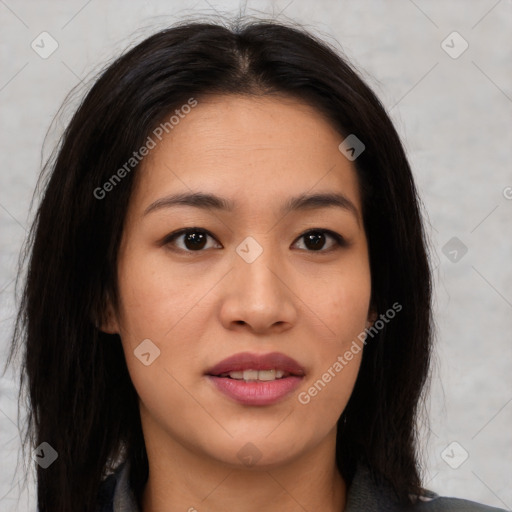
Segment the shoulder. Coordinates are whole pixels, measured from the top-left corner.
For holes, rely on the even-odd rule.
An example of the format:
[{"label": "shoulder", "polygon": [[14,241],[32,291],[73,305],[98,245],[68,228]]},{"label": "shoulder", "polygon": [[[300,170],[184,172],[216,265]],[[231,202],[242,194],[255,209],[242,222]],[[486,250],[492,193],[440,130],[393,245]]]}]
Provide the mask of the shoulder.
[{"label": "shoulder", "polygon": [[463,499],[453,498],[449,498],[436,496],[429,501],[425,502],[418,501],[412,510],[420,512],[506,512],[504,509],[496,508]]},{"label": "shoulder", "polygon": [[424,496],[418,497],[413,504],[402,505],[397,502],[395,495],[389,486],[378,484],[367,467],[358,465],[357,471],[348,491],[346,512],[365,512],[370,510],[374,512],[507,512],[503,509],[495,508],[462,499],[441,497],[431,491],[426,491]]}]

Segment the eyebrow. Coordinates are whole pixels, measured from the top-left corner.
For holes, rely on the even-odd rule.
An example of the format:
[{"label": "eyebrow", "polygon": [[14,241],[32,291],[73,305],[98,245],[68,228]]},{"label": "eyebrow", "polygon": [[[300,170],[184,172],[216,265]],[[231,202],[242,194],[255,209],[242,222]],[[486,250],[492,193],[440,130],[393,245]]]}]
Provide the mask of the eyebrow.
[{"label": "eyebrow", "polygon": [[[231,212],[235,209],[235,203],[230,200],[211,193],[195,192],[189,193],[182,193],[171,195],[158,199],[149,205],[145,210],[143,215],[147,215],[151,212],[166,208],[177,206],[190,206],[203,209],[212,209]],[[359,214],[358,210],[352,201],[342,194],[338,193],[317,193],[305,194],[289,198],[281,208],[279,212],[283,215],[293,211],[306,210],[337,207],[345,210],[353,214],[359,223]]]}]

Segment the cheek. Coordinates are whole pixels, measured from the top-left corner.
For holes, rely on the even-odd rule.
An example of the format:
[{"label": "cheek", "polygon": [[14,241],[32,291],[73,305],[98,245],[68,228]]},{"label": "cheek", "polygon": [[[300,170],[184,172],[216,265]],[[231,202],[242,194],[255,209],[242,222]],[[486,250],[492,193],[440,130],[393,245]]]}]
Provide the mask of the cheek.
[{"label": "cheek", "polygon": [[305,439],[319,439],[324,437],[335,427],[349,400],[355,384],[359,370],[362,355],[362,351],[357,354],[352,354],[350,362],[344,358],[345,350],[332,351],[324,357],[316,372],[299,391],[296,397],[297,402],[295,419],[297,425],[301,425],[302,434]]},{"label": "cheek", "polygon": [[331,272],[318,281],[313,288],[313,293],[305,295],[303,300],[318,317],[321,321],[330,339],[345,342],[349,338],[356,336],[365,328],[370,306],[371,290],[371,282],[369,269],[362,264],[359,268],[349,267],[336,272]]},{"label": "cheek", "polygon": [[[340,293],[325,305],[331,314],[331,323],[328,331],[334,331],[335,335],[331,335],[328,339],[317,337],[317,343],[315,349],[315,362],[313,371],[299,391],[297,398],[298,402],[309,416],[303,421],[310,421],[313,417],[312,427],[321,431],[328,425],[334,425],[343,411],[349,399],[359,372],[364,346],[360,335],[364,331],[368,310],[368,295],[357,296],[348,292],[344,293]],[[324,318],[329,318],[326,310]]]},{"label": "cheek", "polygon": [[[165,258],[139,254],[134,250],[119,266],[120,324],[119,329],[127,364],[133,383],[144,402],[156,400],[155,407],[164,401],[165,396],[172,396],[174,401],[180,401],[182,394],[184,408],[190,401],[190,397],[182,390],[197,373],[196,342],[206,327],[204,321],[207,316],[204,304],[207,299],[207,292],[215,286],[215,276],[206,276],[198,280],[192,274],[167,263]],[[142,351],[138,349],[145,340],[151,340],[148,346],[150,365],[146,366],[137,356]]]},{"label": "cheek", "polygon": [[159,257],[150,257],[146,254],[138,258],[135,250],[132,256],[120,265],[119,280],[119,286],[121,301],[121,320],[122,328],[129,337],[148,338],[154,337],[160,340],[186,315],[198,304],[208,288],[209,279],[197,280],[179,269],[176,265],[169,265],[165,258]]},{"label": "cheek", "polygon": [[360,335],[364,332],[368,315],[371,291],[370,271],[366,265],[361,265],[357,272],[354,265],[350,271],[331,272],[323,281],[323,286],[314,293],[308,300],[319,321],[313,335],[317,340],[314,352],[314,371],[298,392],[297,397],[302,424],[307,425],[316,433],[325,432],[334,426],[345,408],[350,397],[358,375],[364,346]]}]

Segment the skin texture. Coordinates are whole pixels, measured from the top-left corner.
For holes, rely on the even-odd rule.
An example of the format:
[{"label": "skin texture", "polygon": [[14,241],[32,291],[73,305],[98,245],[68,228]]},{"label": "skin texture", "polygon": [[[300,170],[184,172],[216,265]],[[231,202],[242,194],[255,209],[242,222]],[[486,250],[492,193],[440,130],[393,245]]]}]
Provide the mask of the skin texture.
[{"label": "skin texture", "polygon": [[[307,404],[300,403],[297,396],[312,386],[345,353],[372,319],[370,308],[371,285],[367,241],[362,222],[361,201],[355,167],[337,148],[343,138],[318,111],[292,98],[272,97],[215,96],[202,100],[163,138],[144,160],[128,210],[119,256],[119,309],[109,313],[103,330],[120,334],[130,375],[140,398],[140,410],[150,470],[143,498],[143,512],[192,511],[265,511],[344,510],[347,489],[335,465],[336,423],[352,392],[360,365],[361,351]],[[255,353],[281,352],[297,360],[307,372],[299,388],[279,402],[268,406],[244,406],[219,393],[204,374],[206,370],[225,358],[243,350]],[[170,194],[194,191],[214,193],[236,203],[233,212],[184,206],[163,207],[144,214],[150,204]],[[283,203],[293,195],[324,192],[342,194],[354,204],[356,213],[335,206],[280,213]],[[213,236],[201,251],[186,250],[184,235],[167,244],[162,241],[175,230],[196,227],[207,229]],[[322,250],[309,249],[302,235],[313,228],[331,230],[345,237],[349,245],[340,248],[327,234]],[[264,251],[253,263],[246,263],[235,250],[248,235],[254,238]],[[133,353],[143,339],[150,339],[160,350],[160,356],[146,367]],[[254,444],[260,457],[254,466],[246,466],[237,454],[248,443]]]}]

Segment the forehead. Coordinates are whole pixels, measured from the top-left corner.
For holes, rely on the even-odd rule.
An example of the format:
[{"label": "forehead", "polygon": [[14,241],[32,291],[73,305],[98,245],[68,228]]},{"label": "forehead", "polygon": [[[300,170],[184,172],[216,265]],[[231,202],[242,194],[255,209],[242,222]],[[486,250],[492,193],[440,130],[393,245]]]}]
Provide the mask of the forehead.
[{"label": "forehead", "polygon": [[250,97],[229,95],[198,99],[195,107],[173,118],[174,123],[164,130],[160,140],[153,135],[155,146],[144,160],[137,181],[137,200],[146,203],[165,193],[201,190],[236,199],[238,203],[271,202],[284,194],[291,196],[318,190],[343,192],[360,208],[359,188],[354,165],[337,149],[343,137],[318,110],[296,99],[279,96]]}]

